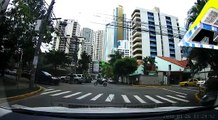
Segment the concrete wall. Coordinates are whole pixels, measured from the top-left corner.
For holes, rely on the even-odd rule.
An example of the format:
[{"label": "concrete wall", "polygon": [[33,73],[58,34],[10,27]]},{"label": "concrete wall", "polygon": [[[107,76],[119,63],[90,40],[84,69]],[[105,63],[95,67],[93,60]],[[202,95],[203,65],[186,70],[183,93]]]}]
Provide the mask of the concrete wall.
[{"label": "concrete wall", "polygon": [[161,84],[161,80],[162,82],[164,78],[163,77],[163,73],[162,72],[157,74],[159,75],[157,76],[145,76],[143,75],[139,76],[139,84],[142,85],[160,85]]}]

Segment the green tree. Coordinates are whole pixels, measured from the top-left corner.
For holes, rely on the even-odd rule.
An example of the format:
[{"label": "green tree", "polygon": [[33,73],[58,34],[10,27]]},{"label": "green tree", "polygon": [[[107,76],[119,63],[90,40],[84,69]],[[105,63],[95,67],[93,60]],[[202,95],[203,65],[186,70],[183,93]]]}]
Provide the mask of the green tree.
[{"label": "green tree", "polygon": [[207,2],[209,0],[196,0],[198,1],[194,3],[194,4],[188,12],[187,15],[188,13],[187,20],[185,26],[185,27],[188,31],[189,28],[195,20],[200,13],[204,6]]},{"label": "green tree", "polygon": [[70,64],[71,62],[71,60],[66,53],[63,52],[65,51],[58,51],[53,50],[49,51],[49,52],[45,54],[45,58],[46,58],[48,64],[52,64],[54,68],[55,71],[57,71],[57,67],[60,66],[65,66],[66,64]]},{"label": "green tree", "polygon": [[144,65],[144,72],[148,73],[146,72],[150,71],[155,71],[156,70],[155,59],[155,58],[150,57],[146,57],[143,59]]},{"label": "green tree", "polygon": [[[42,0],[13,0],[11,6],[4,15],[2,15],[0,22],[0,30],[1,28],[0,35],[0,50],[1,54],[0,58],[1,58],[6,55],[5,59],[1,61],[1,66],[0,64],[1,69],[5,69],[7,64],[9,64],[10,59],[15,58],[16,62],[19,62],[17,58],[18,54],[15,54],[18,49],[21,49],[23,52],[23,60],[22,62],[25,67],[28,65],[29,66],[33,59],[34,51],[34,47],[37,42],[37,39],[39,34],[36,30],[35,32],[36,21],[37,19],[41,19],[46,13],[46,9],[44,6],[44,1]],[[52,27],[47,27],[49,28],[45,31],[44,38],[43,42],[49,42],[51,39],[51,34],[49,34],[53,31]]]},{"label": "green tree", "polygon": [[120,51],[115,51],[115,53],[114,54],[110,54],[109,56],[110,58],[109,62],[112,66],[116,61],[117,60],[122,58],[122,53],[118,52]]},{"label": "green tree", "polygon": [[105,62],[101,62],[101,73],[103,77],[108,78],[112,78],[113,76],[113,69],[112,65],[108,64],[110,63]]},{"label": "green tree", "polygon": [[137,64],[136,59],[132,58],[129,58],[128,57],[121,59],[117,59],[115,63],[114,62],[113,70],[115,75],[117,75],[117,76],[122,78],[123,81],[123,77],[125,77],[132,73],[136,70],[138,65]]},{"label": "green tree", "polygon": [[80,73],[84,73],[84,74],[88,72],[89,66],[90,61],[91,63],[91,57],[92,56],[88,55],[84,50],[81,55],[81,59],[79,59],[78,63],[78,67],[77,72]]}]

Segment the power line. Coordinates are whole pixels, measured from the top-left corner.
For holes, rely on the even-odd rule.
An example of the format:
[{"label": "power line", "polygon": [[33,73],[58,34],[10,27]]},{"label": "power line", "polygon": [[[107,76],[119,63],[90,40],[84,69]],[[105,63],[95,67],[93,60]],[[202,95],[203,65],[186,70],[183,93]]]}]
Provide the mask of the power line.
[{"label": "power line", "polygon": [[[140,29],[135,29],[131,27],[120,26],[118,25],[107,24],[108,26],[106,27],[110,26],[112,26],[108,28],[115,28],[113,27],[117,28],[121,28],[120,27],[132,30],[142,32],[150,32],[148,33],[153,32],[155,32],[157,34],[165,36],[169,36],[170,35],[171,37],[172,34],[164,33],[161,34],[161,32],[154,31],[148,30],[150,29],[146,29],[138,28]],[[177,34],[173,33],[173,36],[173,37],[178,38],[180,38],[181,34]],[[105,24],[95,22],[95,24],[100,24],[104,25]]]},{"label": "power line", "polygon": [[[100,14],[109,16],[113,17],[113,18],[109,18],[109,19],[114,21],[112,22],[118,22],[116,21],[115,20],[114,18],[119,18],[117,19],[121,18],[125,21],[122,22],[126,23],[124,22],[137,22],[138,24],[138,21],[134,21],[131,19],[125,18],[125,20],[123,16],[121,17],[115,15],[111,15],[103,13],[100,13]],[[180,28],[186,30],[185,28],[177,26],[171,26],[174,27]],[[147,24],[149,23],[141,22],[139,23]],[[161,25],[164,27],[167,27],[165,26]],[[99,14],[98,17],[99,16],[100,16]],[[94,16],[94,15],[93,14],[93,16]],[[97,15],[96,15],[96,16],[97,16]]]}]

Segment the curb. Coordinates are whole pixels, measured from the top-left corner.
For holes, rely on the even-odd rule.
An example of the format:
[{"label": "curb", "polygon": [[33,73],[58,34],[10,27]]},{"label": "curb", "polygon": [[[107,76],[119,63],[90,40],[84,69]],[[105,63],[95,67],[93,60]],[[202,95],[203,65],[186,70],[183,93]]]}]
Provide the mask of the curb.
[{"label": "curb", "polygon": [[9,97],[0,99],[0,103],[7,101],[14,101],[26,98],[32,96],[41,92],[44,88],[40,86],[39,85],[39,89],[35,91],[33,91],[29,93],[27,93],[20,95]]},{"label": "curb", "polygon": [[144,87],[157,88],[166,87],[170,87],[172,86],[160,85],[133,85],[133,87]]}]

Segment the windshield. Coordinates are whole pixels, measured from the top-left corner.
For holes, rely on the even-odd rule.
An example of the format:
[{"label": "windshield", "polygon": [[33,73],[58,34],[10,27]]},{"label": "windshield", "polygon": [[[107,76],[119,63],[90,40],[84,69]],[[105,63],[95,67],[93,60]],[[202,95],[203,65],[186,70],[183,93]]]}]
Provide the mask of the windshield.
[{"label": "windshield", "polygon": [[[30,107],[49,107],[60,106],[70,108],[98,107],[137,108],[178,107],[185,107],[202,106],[202,102],[203,96],[210,92],[215,92],[218,90],[217,77],[218,69],[217,35],[218,31],[217,24],[217,14],[216,7],[211,7],[211,14],[201,13],[208,1],[204,0],[167,0],[162,1],[155,0],[149,1],[129,0],[127,1],[121,0],[14,0],[0,0],[5,5],[0,4],[0,85],[0,99],[8,98],[5,102],[11,105],[20,105]],[[23,94],[29,94],[24,98],[15,100],[10,99]],[[215,102],[204,103],[204,105],[210,105]],[[195,19],[200,19],[196,23]]]}]

